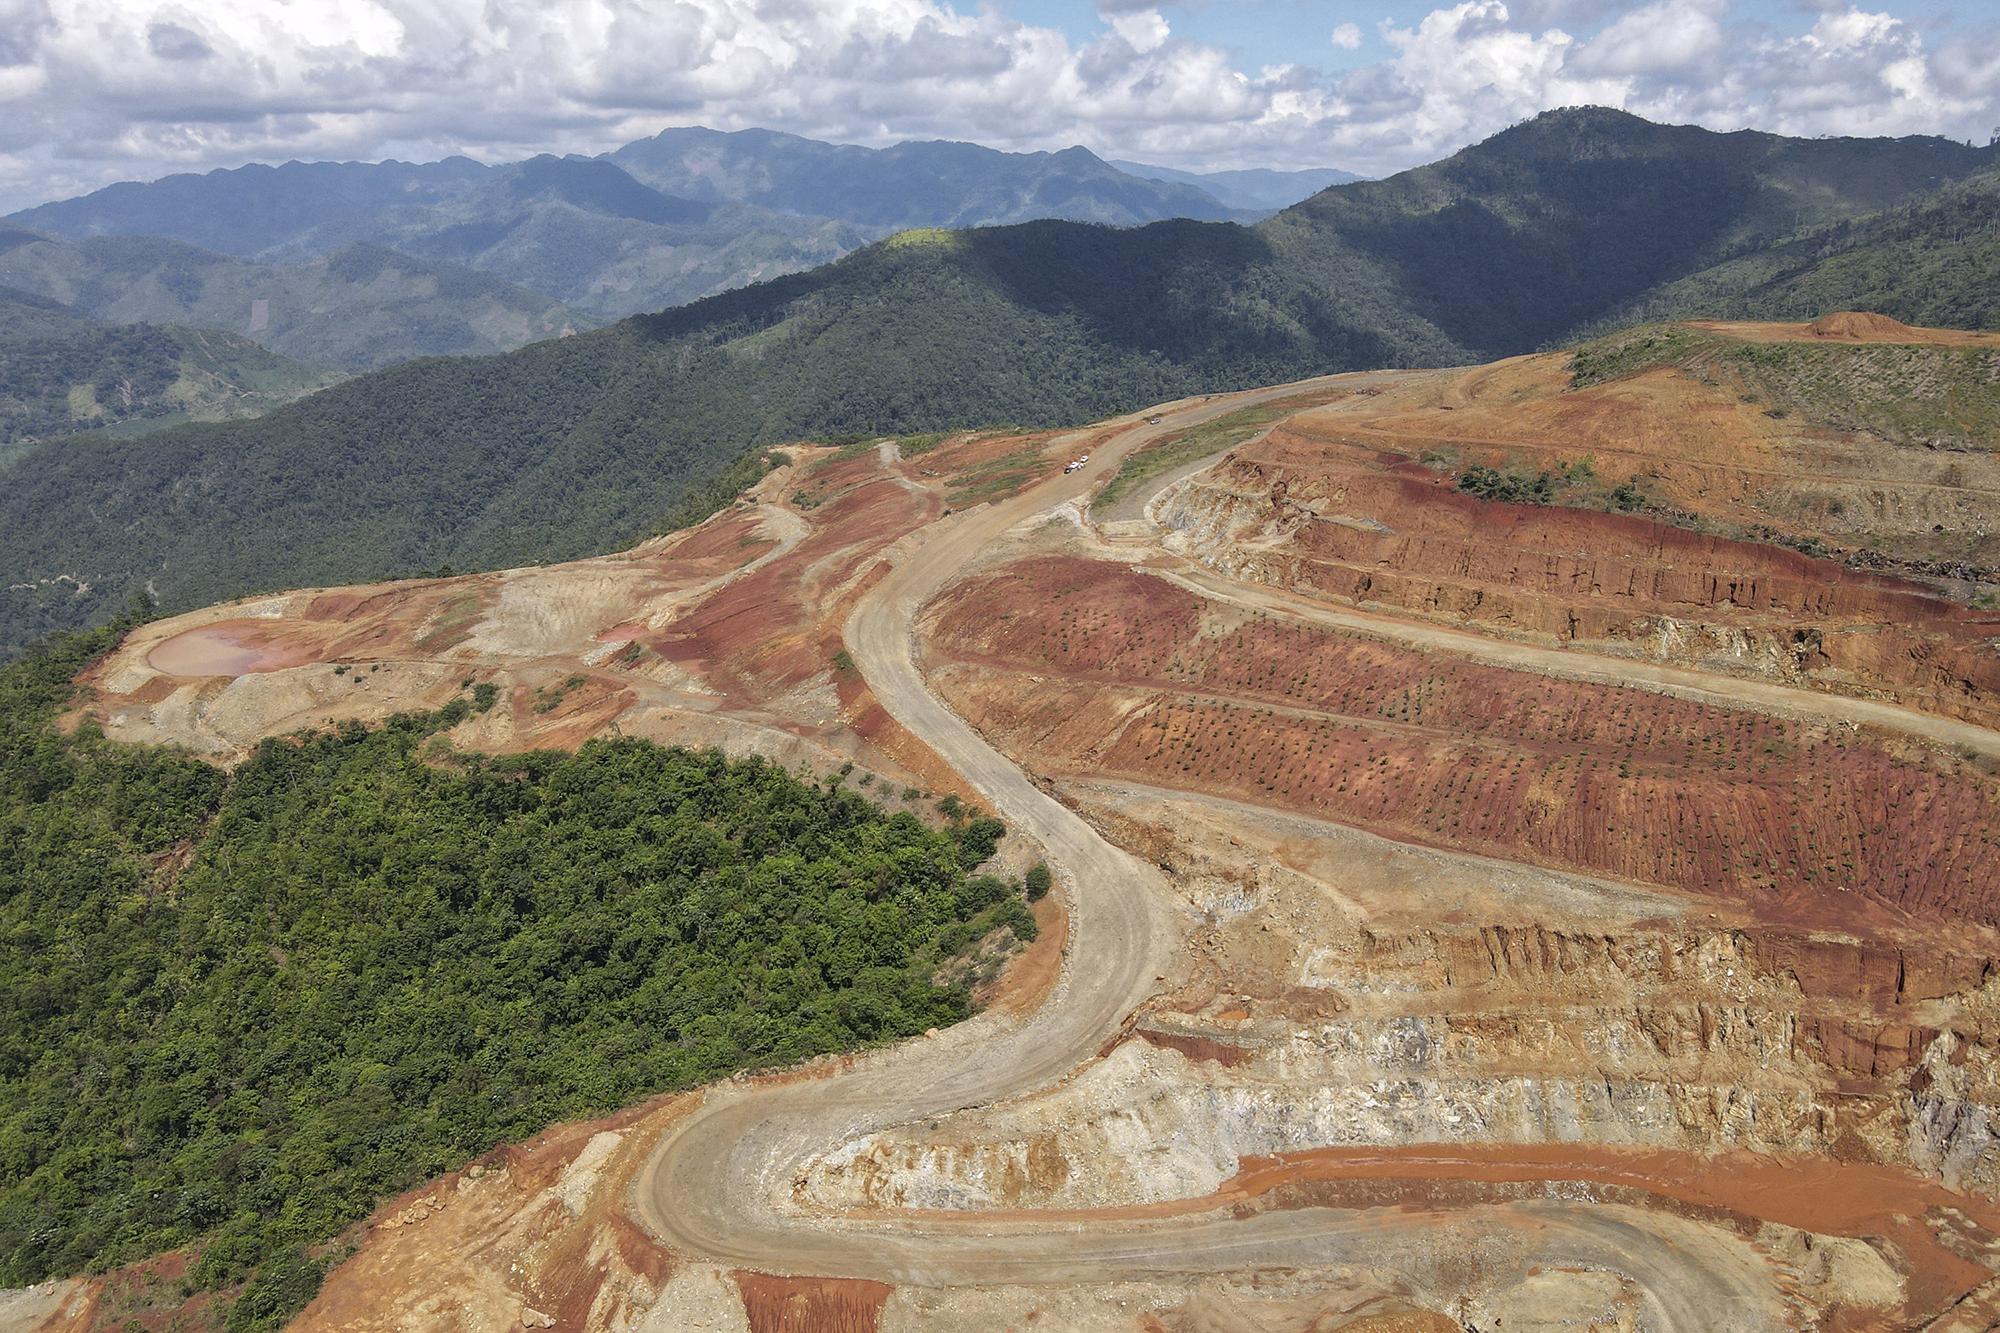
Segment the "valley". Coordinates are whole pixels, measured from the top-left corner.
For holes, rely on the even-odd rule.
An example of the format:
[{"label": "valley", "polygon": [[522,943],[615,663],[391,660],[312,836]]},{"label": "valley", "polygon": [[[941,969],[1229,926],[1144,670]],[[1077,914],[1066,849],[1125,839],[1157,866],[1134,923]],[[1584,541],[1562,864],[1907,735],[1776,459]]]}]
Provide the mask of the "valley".
[{"label": "valley", "polygon": [[[257,595],[143,625],[84,676],[89,693],[65,725],[238,764],[269,736],[444,707],[469,689],[495,700],[444,733],[463,749],[506,754],[618,735],[760,755],[921,813],[947,794],[1004,820],[1010,869],[1046,856],[1059,887],[1034,907],[1040,936],[983,987],[977,1016],[902,1044],[678,1093],[501,1148],[378,1209],[296,1325],[306,1329],[484,1328],[1350,1330],[1976,1328],[2000,1318],[2000,978],[2000,495],[1987,418],[2000,339],[1847,317],[1790,325],[1668,324],[1465,369],[1368,371],[1176,399],[1075,430],[973,431],[782,447],[761,479],[703,523],[613,555],[485,573]],[[114,1308],[171,1308],[172,1283],[134,1272],[44,1290],[27,1328],[109,1327]]]}]

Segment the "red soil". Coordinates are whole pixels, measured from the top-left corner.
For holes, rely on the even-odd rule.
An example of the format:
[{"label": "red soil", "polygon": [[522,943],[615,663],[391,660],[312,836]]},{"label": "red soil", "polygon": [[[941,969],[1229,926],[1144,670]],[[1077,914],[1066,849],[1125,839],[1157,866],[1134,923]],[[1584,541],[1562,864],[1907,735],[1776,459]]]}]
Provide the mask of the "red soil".
[{"label": "red soil", "polygon": [[1139,1038],[1154,1046],[1175,1050],[1193,1060],[1214,1062],[1225,1067],[1233,1067],[1248,1060],[1253,1053],[1250,1049],[1205,1036],[1171,1032],[1140,1026],[1133,1030]]},{"label": "red soil", "polygon": [[1891,317],[1879,313],[1842,312],[1822,316],[1807,325],[1806,332],[1818,338],[1869,339],[1891,338],[1904,339],[1912,337],[1915,331],[1911,327]]},{"label": "red soil", "polygon": [[1037,1010],[1061,976],[1062,963],[1068,937],[1069,917],[1052,894],[1032,905],[1031,912],[1039,928],[1035,941],[1009,959],[993,986],[974,996],[981,1008],[996,1007],[1003,1012],[1025,1016]]},{"label": "red soil", "polygon": [[739,514],[725,514],[680,534],[666,544],[662,552],[676,561],[699,559],[717,559],[732,567],[747,563],[775,544],[761,535],[761,521],[753,511]]},{"label": "red soil", "polygon": [[1749,341],[1774,342],[1826,339],[1839,341],[1966,346],[2000,346],[2000,336],[1993,333],[1910,326],[1883,314],[1868,312],[1834,312],[1806,324],[1788,323],[1721,321],[1692,321],[1693,327],[1716,331]]},{"label": "red soil", "polygon": [[308,647],[286,637],[268,623],[250,620],[216,622],[185,631],[157,644],[148,654],[147,663],[160,672],[187,678],[237,676],[281,670],[315,660],[316,654]]},{"label": "red soil", "polygon": [[[1435,473],[1399,456],[1280,426],[1265,442],[1234,452],[1213,474],[1214,484],[1267,505],[1267,519],[1296,530],[1260,557],[1259,577],[1298,591],[1568,642],[1648,641],[1663,617],[1748,635],[1807,678],[1833,684],[1849,678],[1892,689],[1897,696],[1934,710],[1985,722],[2000,721],[2000,659],[1988,642],[2000,629],[2000,613],[1972,611],[1915,584],[1775,546],[1698,533],[1634,514],[1491,502],[1452,489]],[[1343,521],[1309,521],[1305,506]]]},{"label": "red soil", "polygon": [[1021,562],[956,588],[934,614],[937,649],[961,660],[1055,679],[962,689],[961,706],[987,726],[1069,767],[1278,805],[1434,845],[1786,905],[1823,905],[1857,895],[1922,917],[2000,922],[2000,782],[1968,762],[1840,729],[1632,689],[1556,680],[1203,605],[1194,594],[1124,566],[1048,557]]},{"label": "red soil", "polygon": [[876,1333],[881,1309],[893,1289],[886,1284],[859,1279],[793,1278],[739,1271],[735,1274],[751,1333]]},{"label": "red soil", "polygon": [[932,517],[932,497],[915,495],[881,473],[871,453],[814,476],[813,485],[832,488],[856,473],[851,483],[807,513],[814,530],[785,557],[736,582],[685,613],[665,631],[642,640],[663,657],[700,672],[711,685],[742,701],[763,701],[829,671],[831,650],[821,651],[825,628],[839,626],[831,613],[847,604],[840,587],[885,546]]},{"label": "red soil", "polygon": [[33,1333],[81,1333],[85,1330],[115,1330],[119,1333],[174,1333],[216,1326],[219,1293],[211,1291],[189,1292],[184,1279],[194,1260],[187,1251],[173,1251],[86,1279],[82,1292],[61,1304],[56,1313],[31,1327]]},{"label": "red soil", "polygon": [[1705,1157],[1670,1150],[1511,1145],[1418,1145],[1401,1148],[1328,1149],[1242,1160],[1238,1174],[1218,1191],[1221,1198],[1268,1198],[1301,1207],[1321,1203],[1325,1197],[1299,1186],[1335,1182],[1399,1180],[1424,1183],[1529,1184],[1558,1180],[1653,1196],[1695,1212],[1759,1222],[1774,1222],[1813,1233],[1887,1241],[1909,1267],[1906,1310],[1919,1317],[1937,1311],[1990,1279],[1990,1271],[1961,1252],[1969,1240],[2000,1235],[2000,1212],[1990,1202],[1951,1191],[1931,1181],[1892,1167],[1846,1164],[1819,1158],[1773,1158],[1732,1151]]}]

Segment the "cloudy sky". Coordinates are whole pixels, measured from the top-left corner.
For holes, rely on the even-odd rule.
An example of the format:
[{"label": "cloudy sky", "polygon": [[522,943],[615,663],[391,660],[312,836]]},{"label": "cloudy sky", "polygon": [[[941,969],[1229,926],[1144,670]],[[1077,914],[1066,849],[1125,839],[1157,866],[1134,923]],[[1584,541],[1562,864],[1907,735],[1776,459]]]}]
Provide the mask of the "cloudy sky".
[{"label": "cloudy sky", "polygon": [[767,126],[850,143],[950,136],[1019,150],[1083,144],[1102,153],[1182,166],[1331,165],[1376,175],[1432,159],[1546,107],[1583,103],[1619,105],[1656,119],[1807,134],[1943,134],[1984,143],[2000,120],[2000,20],[1989,0],[1564,0],[1354,3],[1284,0],[0,0],[0,211],[80,192],[111,181],[286,159],[430,159],[458,152],[496,161],[540,151],[597,152],[670,125]]}]

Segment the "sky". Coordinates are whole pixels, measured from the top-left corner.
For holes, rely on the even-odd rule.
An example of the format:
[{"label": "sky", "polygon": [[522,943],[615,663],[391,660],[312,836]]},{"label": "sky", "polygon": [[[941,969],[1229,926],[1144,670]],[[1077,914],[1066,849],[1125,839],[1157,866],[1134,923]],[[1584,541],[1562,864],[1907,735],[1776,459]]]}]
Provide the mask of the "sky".
[{"label": "sky", "polygon": [[1619,106],[1657,120],[1798,134],[1941,134],[1984,144],[2000,123],[2000,7],[1978,0],[1490,0],[1324,3],[1319,0],[0,0],[0,212],[130,179],[284,160],[432,160],[455,153],[498,162],[545,151],[596,153],[670,126],[768,127],[835,141],[882,145],[910,138],[962,138],[1016,151],[1083,145],[1101,154],[1187,168],[1333,166],[1377,176],[1435,159],[1547,108],[1588,103]]}]

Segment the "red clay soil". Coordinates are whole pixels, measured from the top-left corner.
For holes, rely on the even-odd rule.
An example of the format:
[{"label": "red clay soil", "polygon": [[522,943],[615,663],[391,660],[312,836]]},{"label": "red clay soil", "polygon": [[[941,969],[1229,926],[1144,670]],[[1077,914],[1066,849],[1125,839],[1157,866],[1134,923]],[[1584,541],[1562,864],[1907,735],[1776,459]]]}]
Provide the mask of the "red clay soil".
[{"label": "red clay soil", "polygon": [[755,559],[776,544],[761,535],[761,523],[755,511],[746,511],[739,514],[721,516],[688,530],[665,545],[662,551],[676,561],[707,558],[720,562],[724,568],[733,568]]},{"label": "red clay soil", "polygon": [[176,1250],[88,1279],[81,1295],[62,1303],[57,1312],[33,1328],[33,1333],[84,1333],[101,1329],[121,1333],[163,1333],[219,1327],[215,1306],[221,1294],[210,1290],[188,1294],[182,1282],[193,1261],[187,1252]]},{"label": "red clay soil", "polygon": [[[1288,535],[1258,552],[1256,577],[1297,591],[1563,642],[1645,643],[1658,635],[1661,617],[1744,636],[1809,681],[1832,687],[1853,679],[1934,711],[1989,723],[2000,722],[2000,659],[1989,643],[2000,630],[2000,612],[1970,610],[1920,585],[1776,546],[1696,532],[1634,514],[1488,501],[1457,491],[1435,472],[1399,455],[1281,427],[1262,443],[1234,452],[1203,483],[1243,498]],[[1313,521],[1308,506],[1341,521]]]},{"label": "red clay soil", "polygon": [[1036,940],[1010,958],[993,984],[973,997],[981,1009],[992,1007],[1006,1013],[1024,1016],[1037,1010],[1059,979],[1069,931],[1069,917],[1053,894],[1035,903],[1030,909],[1038,928]]},{"label": "red clay soil", "polygon": [[835,592],[883,547],[931,518],[932,497],[913,494],[882,473],[872,454],[815,478],[813,484],[831,486],[852,472],[865,474],[806,513],[814,529],[788,555],[727,587],[643,642],[663,657],[693,669],[735,701],[766,700],[830,670],[830,654],[821,651],[824,623],[835,608]]},{"label": "red clay soil", "polygon": [[884,1283],[858,1279],[780,1277],[738,1270],[734,1275],[741,1293],[751,1333],[876,1333],[882,1307],[894,1288]]},{"label": "red clay soil", "polygon": [[1193,1060],[1212,1062],[1225,1067],[1233,1067],[1247,1061],[1255,1053],[1248,1048],[1219,1040],[1209,1036],[1164,1031],[1143,1026],[1134,1027],[1134,1035],[1154,1046],[1174,1050]]},{"label": "red clay soil", "polygon": [[182,677],[235,676],[281,670],[314,660],[317,655],[306,646],[288,640],[268,622],[253,620],[218,621],[183,632],[156,645],[147,656],[148,663],[158,671]]},{"label": "red clay soil", "polygon": [[1990,1200],[1951,1191],[1928,1179],[1892,1167],[1846,1164],[1822,1158],[1774,1158],[1734,1151],[1707,1156],[1672,1151],[1550,1145],[1418,1145],[1394,1148],[1326,1149],[1241,1161],[1238,1174],[1218,1190],[1218,1198],[1250,1200],[1290,1197],[1290,1206],[1307,1206],[1330,1201],[1299,1186],[1335,1182],[1401,1180],[1426,1183],[1533,1184],[1559,1179],[1653,1196],[1699,1212],[1779,1224],[1823,1235],[1887,1241],[1908,1268],[1908,1310],[1919,1318],[1944,1308],[1993,1277],[1987,1267],[1964,1256],[1967,1241],[1988,1242],[2000,1235],[2000,1210]]},{"label": "red clay soil", "polygon": [[[844,624],[856,600],[887,570],[879,561],[884,548],[938,516],[943,506],[937,495],[912,491],[884,472],[874,450],[809,469],[803,491],[818,497],[802,514],[813,530],[787,555],[685,612],[663,632],[638,636],[641,643],[695,673],[737,707],[763,708],[791,690],[831,674],[843,727],[888,756],[933,791],[966,793],[959,776],[880,707],[858,672],[836,670]],[[956,465],[962,454],[999,446],[983,440],[941,448],[922,457]]]},{"label": "red clay soil", "polygon": [[[301,1333],[378,1333],[433,1325],[441,1310],[457,1311],[467,1323],[517,1322],[528,1309],[553,1317],[557,1329],[620,1326],[672,1276],[673,1258],[624,1214],[624,1192],[655,1134],[699,1101],[679,1094],[660,1097],[598,1120],[555,1125],[526,1142],[503,1146],[478,1161],[383,1203],[369,1220],[349,1232],[357,1252],[331,1272],[315,1301],[290,1325]],[[549,1192],[594,1137],[609,1130],[624,1136],[603,1163],[598,1181],[575,1213]]]},{"label": "red clay soil", "polygon": [[1957,757],[1867,734],[1639,690],[1557,680],[1203,604],[1195,594],[1125,566],[1054,557],[1023,561],[955,588],[933,613],[933,645],[943,656],[1030,678],[948,676],[959,707],[982,726],[1056,766],[1284,806],[1417,842],[1815,911],[1857,896],[1924,918],[2000,923],[2000,780]]}]

